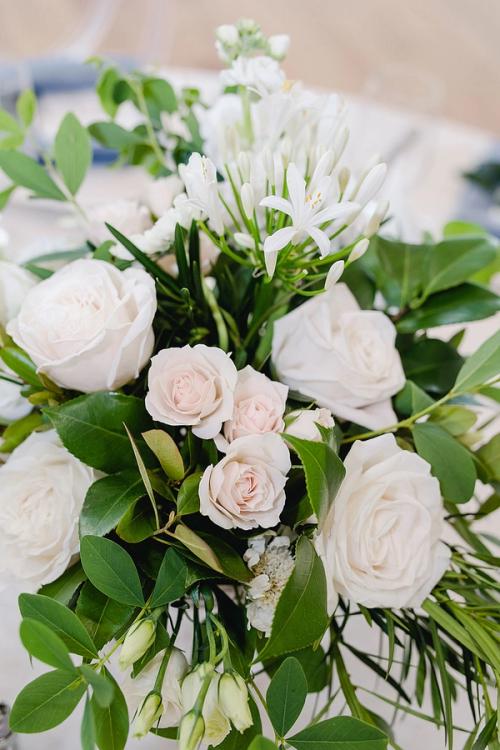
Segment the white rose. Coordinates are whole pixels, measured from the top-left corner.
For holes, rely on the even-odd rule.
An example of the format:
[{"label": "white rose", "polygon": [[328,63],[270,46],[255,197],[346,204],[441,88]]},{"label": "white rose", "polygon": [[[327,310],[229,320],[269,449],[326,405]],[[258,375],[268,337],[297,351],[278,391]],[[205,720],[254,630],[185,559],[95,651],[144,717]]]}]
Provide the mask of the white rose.
[{"label": "white rose", "polygon": [[262,55],[250,58],[241,56],[236,58],[233,62],[231,68],[222,72],[221,79],[224,86],[231,86],[238,85],[243,86],[255,91],[261,96],[265,96],[281,89],[285,80],[285,75],[283,71],[276,60],[271,57]]},{"label": "white rose", "polygon": [[285,409],[288,392],[287,387],[270,379],[250,366],[246,366],[243,370],[238,372],[238,378],[234,394],[234,409],[231,419],[225,422],[223,428],[223,434],[215,440],[220,450],[226,450],[229,443],[240,437],[271,432],[281,432],[284,428],[283,416]]},{"label": "white rose", "polygon": [[145,202],[153,215],[160,217],[169,209],[172,207],[175,198],[182,192],[184,187],[181,179],[177,175],[173,174],[168,176],[157,179],[148,184],[145,195]]},{"label": "white rose", "polygon": [[306,440],[315,441],[321,441],[323,438],[317,426],[318,424],[330,430],[334,425],[334,420],[329,410],[324,408],[317,409],[303,409],[294,411],[288,414],[286,418],[287,425],[284,433]]},{"label": "white rose", "polygon": [[148,393],[146,397],[146,407],[154,420],[173,426],[191,426],[194,434],[205,439],[213,438],[219,433],[223,422],[230,418],[233,412],[234,394],[237,378],[237,370],[229,355],[219,348],[199,344],[192,347],[188,345],[181,348],[164,349],[152,358],[148,379]]},{"label": "white rose", "polygon": [[206,468],[199,486],[200,512],[209,517],[212,522],[226,529],[239,528],[247,530],[258,527],[269,528],[278,524],[285,502],[284,488],[287,480],[287,474],[291,467],[290,455],[288,449],[280,436],[272,432],[261,435],[253,435],[237,439],[231,444],[225,457],[217,465]]},{"label": "white rose", "polygon": [[[209,687],[203,705],[202,712],[205,728],[203,741],[209,745],[215,747],[221,743],[229,733],[231,728],[229,720],[223,712],[219,703],[218,694],[218,687],[220,676],[217,672],[213,672]],[[206,675],[213,669],[210,665],[202,663],[186,676],[182,684],[182,695],[184,714],[194,707]]]},{"label": "white rose", "polygon": [[0,260],[0,325],[5,327],[9,321],[17,315],[22,303],[28,292],[36,283],[35,277],[24,269],[13,263]]},{"label": "white rose", "polygon": [[56,432],[52,430],[44,433],[34,433],[15,449],[4,465],[0,466],[0,580],[4,583],[16,582],[33,589],[54,580],[63,573],[79,549],[78,523],[80,511],[87,491],[94,480],[94,472],[70,454],[60,443]]},{"label": "white rose", "polygon": [[[17,420],[28,415],[32,409],[30,402],[21,395],[22,386],[12,382],[4,380],[0,376],[0,424],[6,424]],[[2,375],[2,371],[0,368],[0,375]]]},{"label": "white rose", "polygon": [[89,392],[119,388],[136,377],[150,358],[154,342],[152,324],[156,308],[156,298],[154,280],[143,269],[130,268],[122,272],[107,262],[91,259],[80,259],[65,266],[32,289],[26,297],[17,317],[6,328],[17,344],[27,352],[39,369],[60,386],[85,392]]},{"label": "white rose", "polygon": [[[188,663],[183,653],[178,648],[173,648],[168,663],[161,691],[163,710],[158,726],[162,728],[178,725],[183,712],[182,706],[181,683],[188,668]],[[147,664],[137,677],[133,678],[130,674],[121,685],[122,690],[128,706],[131,718],[140,707],[146,697],[152,690],[165,652],[161,651]]]},{"label": "white rose", "polygon": [[347,473],[317,540],[317,550],[323,559],[328,578],[337,592],[366,607],[404,608],[420,606],[447,569],[450,557],[449,549],[440,541],[443,531],[443,507],[438,480],[431,475],[430,465],[417,454],[400,449],[393,435],[388,434],[362,442],[355,442],[344,462]]},{"label": "white rose", "polygon": [[336,416],[358,423],[371,429],[379,429],[394,423],[396,419],[390,398],[404,386],[405,378],[399,354],[395,346],[396,328],[382,312],[361,310],[347,285],[340,283],[305,303],[274,323],[272,357],[279,379],[295,391],[329,409]]},{"label": "white rose", "polygon": [[[89,221],[88,230],[89,238],[95,245],[99,245],[108,240],[114,240],[106,225],[108,223],[127,237],[141,234],[152,225],[149,208],[134,200],[121,199],[105,204],[101,204],[93,207],[87,212]],[[124,247],[117,243],[113,248],[113,254],[120,258],[127,260],[133,259],[131,255]]]}]

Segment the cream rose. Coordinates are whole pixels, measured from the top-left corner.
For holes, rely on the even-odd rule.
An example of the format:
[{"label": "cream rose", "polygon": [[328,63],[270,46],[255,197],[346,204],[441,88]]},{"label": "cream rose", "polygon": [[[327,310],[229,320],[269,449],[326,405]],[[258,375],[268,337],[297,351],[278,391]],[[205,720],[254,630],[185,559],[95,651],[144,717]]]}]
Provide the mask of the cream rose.
[{"label": "cream rose", "polygon": [[346,475],[330,512],[317,539],[317,549],[324,562],[328,578],[337,592],[366,607],[406,608],[420,606],[447,569],[450,557],[449,549],[440,541],[443,531],[443,506],[438,480],[431,475],[429,464],[418,455],[400,448],[393,435],[384,435],[364,442],[355,442],[344,462]]},{"label": "cream rose", "polygon": [[5,464],[0,467],[0,581],[5,584],[15,582],[33,590],[44,584],[54,580],[63,573],[79,549],[78,523],[80,511],[87,491],[94,480],[94,472],[70,454],[61,444],[55,431],[32,434],[12,453]]},{"label": "cream rose", "polygon": [[220,431],[223,422],[230,418],[233,412],[234,394],[237,378],[237,370],[229,355],[219,348],[199,344],[192,347],[188,345],[181,348],[164,349],[152,358],[148,381],[148,393],[146,397],[146,409],[156,421],[173,426],[191,426],[194,434],[201,438],[208,439],[215,437]]},{"label": "cream rose", "polygon": [[271,432],[281,432],[284,428],[283,414],[285,410],[288,388],[282,384],[273,381],[250,366],[246,366],[243,370],[238,372],[238,378],[234,394],[234,409],[231,419],[224,423],[222,434],[215,440],[220,450],[227,450],[228,444],[240,437]]},{"label": "cream rose", "polygon": [[285,434],[311,441],[320,441],[323,439],[317,425],[330,429],[334,426],[334,420],[330,411],[325,408],[318,408],[316,409],[301,409],[290,412],[286,417],[286,425]]},{"label": "cream rose", "polygon": [[62,387],[87,392],[119,388],[137,376],[150,357],[154,342],[152,324],[156,308],[156,298],[154,280],[143,269],[130,268],[122,272],[107,262],[91,259],[81,259],[67,265],[33,288],[26,297],[17,318],[11,321],[7,330],[17,344],[30,355],[38,369]]},{"label": "cream rose", "polygon": [[[182,705],[181,684],[188,668],[188,663],[183,653],[178,648],[173,648],[168,663],[161,691],[163,706],[163,712],[157,726],[163,728],[177,725],[182,717]],[[131,719],[141,706],[146,697],[152,690],[165,652],[161,651],[147,664],[137,677],[128,676],[121,685],[129,710]]]},{"label": "cream rose", "polygon": [[358,423],[371,429],[380,429],[396,421],[390,398],[404,386],[405,378],[399,354],[395,346],[396,328],[382,312],[361,310],[346,284],[341,283],[313,298],[275,322],[272,349],[272,357],[279,379],[295,391],[308,398],[315,399],[319,406],[329,408],[334,415]]},{"label": "cream rose", "polygon": [[5,327],[9,321],[17,315],[27,293],[35,286],[36,282],[35,277],[24,269],[13,263],[0,260],[0,325]]},{"label": "cream rose", "polygon": [[226,455],[217,465],[206,468],[199,486],[200,512],[210,518],[212,522],[226,529],[239,528],[247,530],[258,527],[267,528],[275,526],[279,521],[285,502],[285,494],[284,489],[291,464],[289,451],[281,437],[271,432],[266,434],[242,437],[231,443]]}]

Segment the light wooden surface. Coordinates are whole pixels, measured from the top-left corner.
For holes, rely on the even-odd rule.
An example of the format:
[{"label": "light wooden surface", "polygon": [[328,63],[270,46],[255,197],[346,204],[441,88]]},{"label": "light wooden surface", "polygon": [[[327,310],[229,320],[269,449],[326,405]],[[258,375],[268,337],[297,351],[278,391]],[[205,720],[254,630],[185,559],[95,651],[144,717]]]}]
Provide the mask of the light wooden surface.
[{"label": "light wooden surface", "polygon": [[[401,104],[420,106],[410,91],[412,74],[418,78],[417,85],[434,88],[434,104],[422,108],[500,133],[500,0],[337,0],[251,0],[98,0],[98,5],[110,8],[110,25],[98,41],[99,51],[116,51],[140,55],[152,62],[195,67],[215,68],[219,65],[213,47],[213,30],[216,25],[245,16],[254,17],[268,33],[287,32],[292,36],[292,45],[286,68],[290,77],[355,93],[365,93],[382,81],[383,91],[379,98],[393,98],[391,86],[407,88]],[[0,57],[31,56],[48,51],[78,38],[82,20],[92,12],[93,0],[0,0]],[[409,83],[394,83],[394,72],[402,71]]]}]

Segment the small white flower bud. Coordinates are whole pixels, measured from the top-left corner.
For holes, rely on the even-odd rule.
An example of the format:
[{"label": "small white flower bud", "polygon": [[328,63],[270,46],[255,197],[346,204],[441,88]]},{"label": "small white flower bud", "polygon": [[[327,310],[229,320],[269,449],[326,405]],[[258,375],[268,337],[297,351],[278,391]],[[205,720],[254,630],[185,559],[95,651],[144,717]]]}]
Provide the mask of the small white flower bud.
[{"label": "small white flower bud", "polygon": [[389,206],[389,202],[386,200],[381,200],[367,222],[365,229],[363,233],[366,237],[370,238],[378,232],[381,223],[387,213]]},{"label": "small white flower bud", "polygon": [[150,730],[159,720],[163,712],[163,706],[160,694],[152,691],[144,700],[135,718],[133,735],[137,738],[143,738]]},{"label": "small white flower bud", "polygon": [[141,620],[131,626],[126,635],[120,652],[119,661],[119,665],[122,670],[125,670],[143,656],[153,643],[155,639],[156,627],[154,620],[150,619]]},{"label": "small white flower bud", "polygon": [[253,238],[249,234],[245,233],[235,233],[234,238],[239,246],[245,249],[253,249],[255,246],[255,242]]},{"label": "small white flower bud", "polygon": [[355,244],[353,249],[350,254],[349,259],[349,264],[359,259],[364,255],[367,250],[369,245],[369,241],[367,238],[363,238]]},{"label": "small white flower bud", "polygon": [[237,730],[242,733],[252,725],[253,721],[248,702],[249,698],[246,684],[242,677],[236,672],[226,672],[220,676],[218,688],[219,703],[223,712]]},{"label": "small white flower bud", "polygon": [[325,290],[328,290],[332,288],[340,278],[344,270],[345,263],[343,260],[339,260],[333,263],[328,272],[325,282]]},{"label": "small white flower bud", "polygon": [[343,194],[349,182],[351,174],[349,168],[344,166],[340,170],[338,174],[338,180],[340,192]]},{"label": "small white flower bud", "polygon": [[273,155],[268,146],[262,151],[262,159],[265,173],[266,177],[270,184],[274,184],[274,160]]},{"label": "small white flower bud", "polygon": [[215,34],[218,41],[222,44],[227,46],[232,47],[236,46],[239,42],[239,33],[237,28],[233,25],[225,24],[227,25],[220,25],[216,30]]},{"label": "small white flower bud", "polygon": [[245,213],[248,218],[252,218],[255,206],[255,198],[253,189],[250,183],[247,182],[242,185],[241,192],[241,199],[243,207]]},{"label": "small white flower bud", "polygon": [[247,34],[255,34],[260,33],[260,28],[258,24],[252,19],[239,19],[237,26],[240,32]]},{"label": "small white flower bud", "polygon": [[289,136],[285,136],[282,140],[281,145],[281,152],[284,164],[287,166],[290,160],[292,152],[293,146],[292,142]]},{"label": "small white flower bud", "polygon": [[178,750],[196,750],[203,738],[205,730],[205,724],[202,716],[191,710],[182,718],[179,728]]},{"label": "small white flower bud", "polygon": [[281,34],[272,36],[268,38],[269,48],[269,52],[272,57],[277,60],[283,60],[287,54],[290,43],[290,39],[288,35]]},{"label": "small white flower bud", "polygon": [[243,182],[248,182],[250,177],[251,167],[250,157],[246,151],[241,151],[237,158],[238,166],[241,176]]},{"label": "small white flower bud", "polygon": [[366,205],[371,200],[372,200],[384,182],[387,171],[387,165],[384,163],[379,163],[369,171],[359,185],[354,197],[358,203],[362,206]]}]

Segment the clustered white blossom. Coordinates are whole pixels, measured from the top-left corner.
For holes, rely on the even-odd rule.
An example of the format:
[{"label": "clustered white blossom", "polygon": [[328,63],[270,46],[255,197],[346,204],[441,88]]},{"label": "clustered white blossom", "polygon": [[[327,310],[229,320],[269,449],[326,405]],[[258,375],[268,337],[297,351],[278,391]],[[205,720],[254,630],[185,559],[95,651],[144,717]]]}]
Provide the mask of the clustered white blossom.
[{"label": "clustered white blossom", "polygon": [[248,587],[247,594],[247,614],[249,625],[260,631],[264,632],[266,636],[270,636],[275,610],[280,596],[294,568],[294,558],[290,549],[290,536],[282,535],[275,536],[267,534],[251,538],[247,550],[244,554],[244,559],[254,576]]}]

